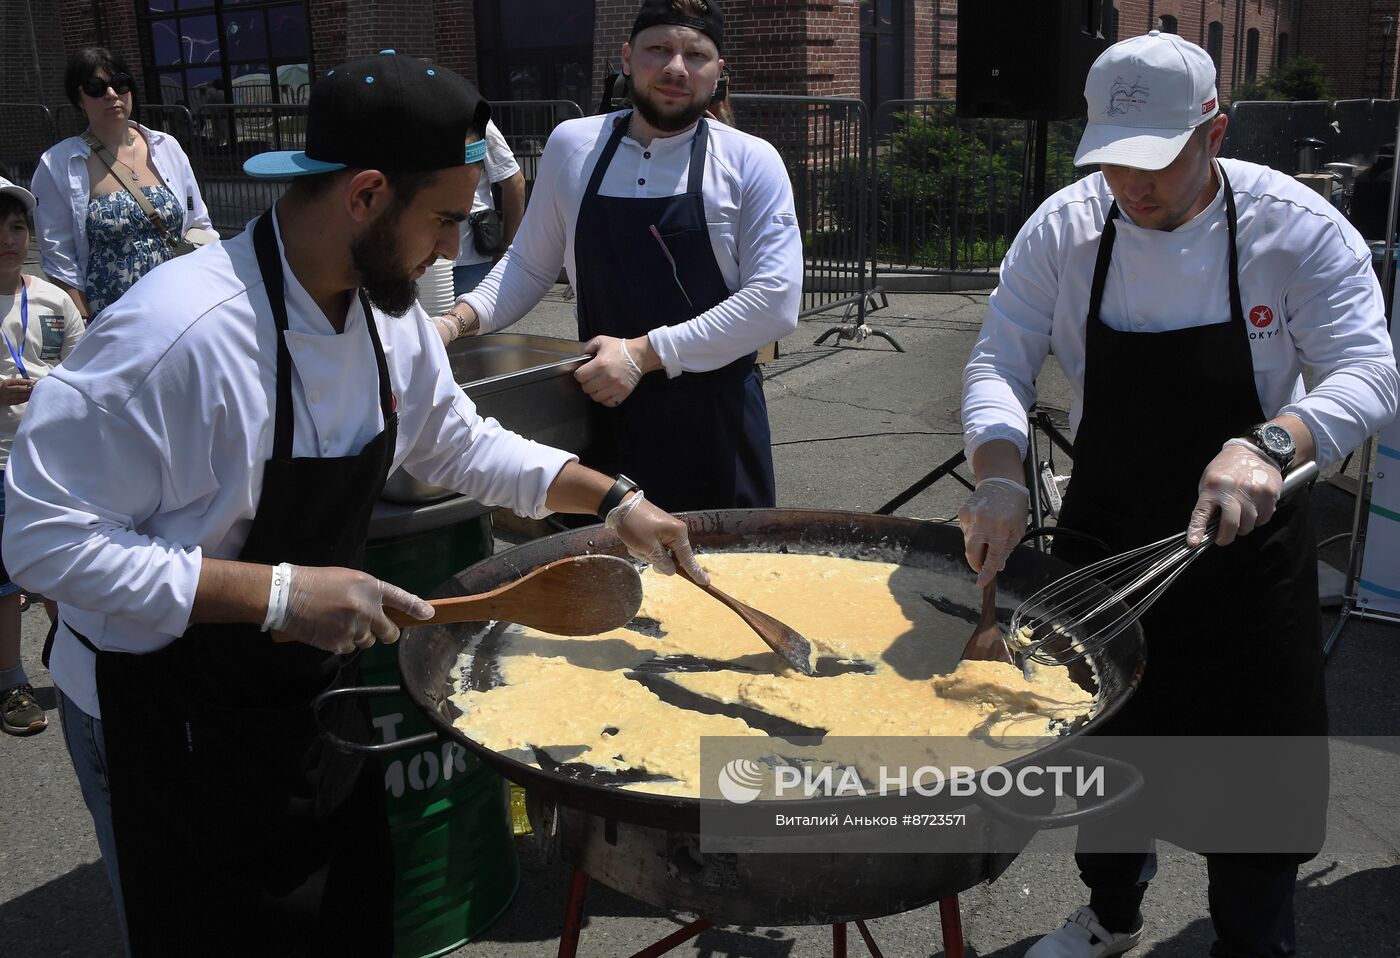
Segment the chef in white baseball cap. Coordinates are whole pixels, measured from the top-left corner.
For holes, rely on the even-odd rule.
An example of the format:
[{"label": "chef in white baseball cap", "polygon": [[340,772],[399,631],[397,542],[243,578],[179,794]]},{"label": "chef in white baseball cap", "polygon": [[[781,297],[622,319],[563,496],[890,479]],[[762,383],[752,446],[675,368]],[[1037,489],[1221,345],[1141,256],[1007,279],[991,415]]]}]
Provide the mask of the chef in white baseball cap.
[{"label": "chef in white baseball cap", "polygon": [[[1229,120],[1219,111],[1213,63],[1203,49],[1175,35],[1157,32],[1113,44],[1097,59],[1086,79],[1087,125],[1075,161],[1101,169],[1053,195],[1027,221],[1009,250],[964,376],[962,413],[966,451],[979,483],[960,512],[968,560],[984,585],[993,579],[1027,527],[1027,412],[1042,363],[1053,352],[1073,391],[1074,469],[1058,525],[1093,538],[1056,536],[1055,554],[1077,565],[1102,557],[1092,539],[1116,554],[1188,529],[1189,542],[1216,541],[1141,617],[1147,652],[1144,678],[1132,698],[1097,731],[1110,736],[1294,736],[1321,749],[1299,748],[1287,775],[1327,789],[1326,713],[1315,545],[1306,492],[1279,501],[1283,475],[1301,463],[1334,464],[1395,415],[1400,385],[1367,244],[1335,208],[1282,172],[1218,156]],[[1286,804],[1294,828],[1266,854],[1238,855],[1238,847],[1205,847],[1216,956],[1294,955],[1293,896],[1298,864],[1321,847],[1326,801]],[[1162,818],[1125,830],[1131,841],[1088,846],[1076,857],[1090,900],[1027,952],[1027,958],[1106,958],[1132,949],[1143,935],[1143,901],[1155,868],[1152,838],[1176,835]],[[1212,779],[1223,815],[1250,815],[1260,809]]]}]

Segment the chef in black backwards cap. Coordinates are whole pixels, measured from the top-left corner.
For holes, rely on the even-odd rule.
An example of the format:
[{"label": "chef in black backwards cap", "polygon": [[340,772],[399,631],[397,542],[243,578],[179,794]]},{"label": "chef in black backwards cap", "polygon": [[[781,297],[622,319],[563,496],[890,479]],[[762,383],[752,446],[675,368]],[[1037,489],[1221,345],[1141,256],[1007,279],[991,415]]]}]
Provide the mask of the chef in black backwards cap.
[{"label": "chef in black backwards cap", "polygon": [[604,471],[622,471],[638,482],[654,502],[670,510],[772,506],[776,497],[764,391],[754,364],[755,349],[796,329],[803,274],[801,241],[787,169],[770,143],[703,116],[722,89],[723,19],[715,0],[645,0],[621,53],[635,109],[565,122],[554,130],[540,161],[530,203],[511,248],[484,281],[443,316],[445,335],[499,331],[527,314],[566,267],[577,296],[578,333],[592,359],[575,374],[599,408],[599,439],[583,460]]},{"label": "chef in black backwards cap", "polygon": [[[440,67],[390,51],[330,69],[311,89],[305,152],[261,154],[245,166],[251,175],[294,180],[286,195],[237,237],[171,262],[138,281],[62,366],[39,386],[10,458],[6,556],[33,556],[12,568],[14,578],[62,603],[51,663],[70,753],[94,822],[134,955],[391,955],[393,876],[380,769],[323,745],[310,706],[318,692],[357,681],[353,651],[399,637],[386,608],[428,617],[426,602],[360,571],[370,512],[391,469],[524,513],[607,511],[632,550],[670,571],[670,556],[694,566],[683,524],[565,453],[538,445],[483,419],[453,381],[437,332],[415,301],[415,281],[438,256],[452,260],[481,168],[489,107],[467,81]],[[322,713],[330,729],[355,737],[369,734],[366,710],[349,704]]]}]

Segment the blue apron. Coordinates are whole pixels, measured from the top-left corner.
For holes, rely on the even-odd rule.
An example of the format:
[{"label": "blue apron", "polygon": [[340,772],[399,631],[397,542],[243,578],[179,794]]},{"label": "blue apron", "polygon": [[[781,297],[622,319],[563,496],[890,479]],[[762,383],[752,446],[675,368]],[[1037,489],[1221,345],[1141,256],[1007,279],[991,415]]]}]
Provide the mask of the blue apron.
[{"label": "blue apron", "polygon": [[[673,379],[660,372],[644,376],[632,394],[615,409],[595,404],[594,443],[582,456],[584,463],[608,474],[625,473],[642,485],[649,499],[668,511],[774,506],[776,497],[766,402],[751,352],[718,369],[702,373],[685,373]],[[578,325],[581,342],[598,335],[633,338],[658,328],[684,323],[731,296],[713,252],[705,218],[702,190],[709,127],[702,119],[693,136],[687,192],[667,198],[604,197],[597,191],[629,125],[630,116],[618,121],[594,170],[581,202],[574,243]]]}]

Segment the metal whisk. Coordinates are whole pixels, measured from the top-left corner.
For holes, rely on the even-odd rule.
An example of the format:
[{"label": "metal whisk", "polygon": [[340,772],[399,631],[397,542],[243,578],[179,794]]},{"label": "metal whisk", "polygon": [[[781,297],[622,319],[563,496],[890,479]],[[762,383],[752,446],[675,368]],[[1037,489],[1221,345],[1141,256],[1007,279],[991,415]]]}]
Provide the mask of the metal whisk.
[{"label": "metal whisk", "polygon": [[[1218,529],[1218,517],[1209,524],[1203,542],[1195,547],[1187,545],[1185,531],[1084,567],[1054,581],[1025,599],[1012,614],[1008,637],[1012,649],[1024,659],[1050,665],[1066,665],[1100,649],[1132,625],[1213,542]],[[1280,501],[1314,478],[1320,472],[1314,462],[1305,462],[1290,469],[1280,491]]]}]

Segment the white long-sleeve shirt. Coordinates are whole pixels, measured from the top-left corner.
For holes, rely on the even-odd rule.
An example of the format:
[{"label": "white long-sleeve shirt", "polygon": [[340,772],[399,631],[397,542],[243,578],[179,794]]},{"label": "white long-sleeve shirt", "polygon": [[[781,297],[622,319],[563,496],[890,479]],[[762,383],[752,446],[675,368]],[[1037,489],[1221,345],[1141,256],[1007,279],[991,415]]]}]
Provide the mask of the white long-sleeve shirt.
[{"label": "white long-sleeve shirt", "polygon": [[[1289,177],[1266,167],[1235,160],[1218,161],[1229,177],[1237,208],[1240,292],[1249,330],[1255,383],[1265,417],[1293,413],[1307,424],[1316,440],[1318,465],[1334,464],[1395,415],[1400,381],[1367,243],[1330,204]],[[967,454],[991,439],[1009,439],[1026,451],[1027,409],[1036,398],[1035,379],[1048,353],[1053,352],[1074,393],[1069,425],[1075,430],[1083,413],[1086,319],[1098,243],[1113,197],[1102,175],[1096,173],[1051,196],[1023,227],[1003,261],[999,285],[990,297],[984,325],[964,374],[962,413]],[[1101,310],[1101,321],[1119,331],[1156,332],[1229,321],[1228,234],[1222,189],[1210,205],[1192,220],[1169,232],[1140,228],[1121,213]],[[1172,414],[1173,396],[1124,396],[1144,422]],[[1190,390],[1193,370],[1181,370],[1180,389]],[[1303,368],[1313,371],[1313,389],[1304,390]]]},{"label": "white long-sleeve shirt", "polygon": [[[79,290],[86,288],[89,251],[86,227],[90,188],[87,165],[91,150],[80,135],[61,140],[43,154],[35,171],[30,188],[36,199],[34,216],[42,269],[49,276]],[[212,222],[187,156],[175,137],[133,123],[148,145],[151,162],[184,211],[184,220],[178,232],[182,235],[193,227],[213,231]]]},{"label": "white long-sleeve shirt", "polygon": [[[653,330],[647,335],[668,376],[714,370],[794,331],[800,309],[804,262],[790,179],[776,150],[765,141],[710,119],[707,155],[702,191],[711,246],[730,296],[716,306],[683,323]],[[542,155],[526,214],[509,250],[484,281],[457,301],[468,303],[478,315],[483,333],[498,331],[523,318],[557,279],[561,264],[576,284],[575,233],[582,197],[616,120],[627,112],[569,120],[555,128]],[[603,177],[598,193],[606,196],[644,198],[671,197],[686,192],[694,131],[654,140],[646,147],[625,135]]]},{"label": "white long-sleeve shirt", "polygon": [[[38,384],[13,446],[6,482],[5,560],[13,579],[60,602],[63,622],[51,657],[55,683],[87,713],[99,716],[92,655],[69,633],[68,624],[102,649],[138,653],[160,649],[187,630],[203,558],[236,559],[256,513],[275,426],[276,332],[255,257],[250,226],[241,236],[165,263],[146,275],[92,327],[63,365]],[[418,306],[398,319],[374,311],[396,400],[398,431],[392,464],[427,482],[538,517],[544,514],[547,488],[572,455],[524,439],[479,414],[453,381],[441,339]],[[339,335],[283,260],[295,423],[294,456],[333,457],[357,453],[383,429],[372,341],[358,299],[353,299]]]}]

